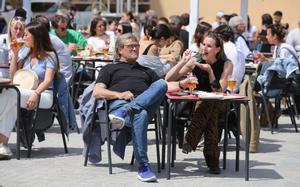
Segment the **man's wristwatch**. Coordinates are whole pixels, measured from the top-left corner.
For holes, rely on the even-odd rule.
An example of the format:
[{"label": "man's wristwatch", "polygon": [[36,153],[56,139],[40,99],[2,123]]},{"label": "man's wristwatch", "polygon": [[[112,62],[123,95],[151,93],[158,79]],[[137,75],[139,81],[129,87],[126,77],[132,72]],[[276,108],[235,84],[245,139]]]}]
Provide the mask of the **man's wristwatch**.
[{"label": "man's wristwatch", "polygon": [[220,82],[219,84],[219,80],[218,82],[216,79],[210,83],[211,87],[215,89],[220,89],[221,87]]}]

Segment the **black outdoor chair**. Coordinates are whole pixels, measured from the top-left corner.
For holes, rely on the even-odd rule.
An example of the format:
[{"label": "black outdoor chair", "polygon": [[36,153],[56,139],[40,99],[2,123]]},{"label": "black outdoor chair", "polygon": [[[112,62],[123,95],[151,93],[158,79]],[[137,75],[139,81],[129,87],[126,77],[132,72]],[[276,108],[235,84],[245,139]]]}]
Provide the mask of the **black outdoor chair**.
[{"label": "black outdoor chair", "polygon": [[[260,89],[255,96],[258,102],[258,107],[265,112],[268,123],[268,125],[271,129],[271,132],[273,135],[274,127],[278,128],[278,119],[281,109],[281,101],[284,97],[286,100],[287,106],[290,110],[290,114],[289,112],[290,118],[292,123],[295,128],[295,131],[298,132],[297,126],[295,118],[295,112],[292,107],[292,104],[291,99],[292,93],[291,91],[293,78],[286,79],[286,78],[279,78],[277,72],[273,71],[271,71],[269,77],[268,84],[265,86],[258,84],[260,85]],[[276,113],[273,119],[271,119],[268,107],[270,103],[270,99],[274,99],[275,101],[275,113]]]},{"label": "black outdoor chair", "polygon": [[[85,156],[84,162],[84,166],[88,165],[87,164],[88,156],[90,149],[91,142],[94,135],[94,131],[102,125],[106,125],[107,137],[106,139],[107,143],[108,162],[109,168],[109,174],[112,174],[112,163],[111,152],[112,136],[111,138],[112,133],[116,132],[120,132],[131,133],[131,129],[125,126],[121,129],[113,129],[110,121],[108,117],[108,104],[106,99],[103,99],[104,103],[103,106],[100,111],[99,110],[97,114],[97,108],[96,108],[98,100],[96,98],[93,108],[93,112],[92,123],[89,128],[89,136],[88,134],[89,140]],[[154,131],[155,133],[156,152],[157,154],[157,169],[159,173],[160,171],[160,163],[159,142],[159,125],[161,126],[162,121],[161,123],[160,113],[159,109],[158,109],[154,118],[154,123],[155,127],[153,128],[149,128],[148,131]],[[131,163],[129,164],[133,165],[134,161],[134,155],[132,155]]]},{"label": "black outdoor chair", "polygon": [[[21,129],[17,129],[17,135],[21,141],[24,147],[27,148],[27,158],[31,157],[32,145],[33,142],[35,138],[35,133],[40,134],[37,132],[42,132],[42,133],[52,126],[55,118],[58,120],[63,141],[64,149],[65,153],[69,153],[68,152],[65,135],[66,137],[67,135],[67,131],[68,125],[66,121],[65,117],[58,104],[58,100],[57,99],[56,94],[53,90],[53,103],[51,108],[47,109],[41,109],[38,107],[34,110],[30,111],[28,111],[25,109],[21,109],[21,115],[20,126],[17,126]],[[17,143],[18,147],[17,145],[18,152],[20,152],[20,143]],[[38,101],[38,106],[39,106],[40,101],[40,97]]]}]

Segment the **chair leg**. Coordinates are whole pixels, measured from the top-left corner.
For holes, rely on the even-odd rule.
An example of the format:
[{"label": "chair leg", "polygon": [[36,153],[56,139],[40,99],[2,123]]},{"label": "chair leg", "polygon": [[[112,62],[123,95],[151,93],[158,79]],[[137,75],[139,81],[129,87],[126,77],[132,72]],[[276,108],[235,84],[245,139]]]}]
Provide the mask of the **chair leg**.
[{"label": "chair leg", "polygon": [[134,163],[134,153],[133,151],[131,160],[130,165],[133,165]]},{"label": "chair leg", "polygon": [[[109,122],[105,124],[107,124],[107,133],[108,131],[107,140],[107,145],[108,157],[109,173],[110,174],[112,174],[112,165],[111,150],[111,126],[110,128],[111,124]],[[108,122],[108,119],[107,120]]]},{"label": "chair leg", "polygon": [[[161,122],[158,122],[162,119],[159,117],[161,117],[160,115],[156,115],[156,119],[154,125],[155,123],[155,139],[156,145],[157,165],[157,170],[159,174],[161,171],[160,157],[159,144],[159,123]],[[156,112],[159,113],[160,113],[160,111]]]},{"label": "chair leg", "polygon": [[290,95],[291,101],[291,103],[294,109],[295,113],[294,113],[297,118],[298,119],[299,119],[299,115],[295,100],[294,95],[292,94]]},{"label": "chair leg", "polygon": [[88,135],[89,139],[87,147],[86,153],[85,153],[84,166],[87,166],[88,156],[90,149],[91,143],[93,136],[94,133],[92,131],[92,125],[89,129],[89,131]]},{"label": "chair leg", "polygon": [[60,110],[59,110],[57,106],[56,109],[58,111],[57,113],[57,117],[61,132],[63,142],[64,148],[66,155],[68,152],[68,150],[66,142],[64,130],[62,124],[62,118]]},{"label": "chair leg", "polygon": [[290,117],[291,121],[295,128],[295,132],[298,132],[297,125],[295,118],[295,115],[293,109],[292,111],[291,101],[289,97],[287,97],[287,104],[290,111],[289,114],[290,112]]},{"label": "chair leg", "polygon": [[228,138],[228,114],[229,116],[228,112],[230,109],[230,105],[227,103],[226,103],[225,118],[224,132],[224,136],[223,151],[223,168],[225,171],[226,167],[227,154]]},{"label": "chair leg", "polygon": [[[35,135],[36,119],[37,119],[38,115],[39,108],[37,108],[34,113],[33,119],[30,122],[31,125],[32,123],[32,129],[29,133],[29,137],[28,140],[29,140],[28,144],[28,148],[27,157],[29,158],[31,157],[32,145],[33,140]],[[38,103],[39,105],[39,100]]]},{"label": "chair leg", "polygon": [[158,136],[161,141],[162,137],[162,117],[160,111],[160,107],[156,113],[156,117],[158,124]]},{"label": "chair leg", "polygon": [[268,106],[269,102],[265,97],[266,96],[262,96],[263,106],[267,117],[268,125],[271,129],[271,134],[273,134],[273,132],[274,128],[272,123],[270,117]]},{"label": "chair leg", "polygon": [[[176,159],[176,138],[177,124],[176,120],[174,120],[173,125],[172,131],[171,134],[172,140],[171,138],[172,143],[171,146],[172,144],[171,148],[172,146],[171,151],[173,152],[171,152],[172,154],[171,167],[174,167],[174,163]],[[174,115],[176,112],[177,111],[174,111]]]},{"label": "chair leg", "polygon": [[167,119],[168,115],[167,111],[168,105],[166,101],[164,101],[164,105],[163,118],[162,133],[162,161],[161,168],[164,169],[165,169],[165,160],[166,146],[166,142],[167,122],[168,124]]},{"label": "chair leg", "polygon": [[239,158],[240,142],[240,112],[236,112],[238,113],[237,116],[237,133],[235,139],[236,137],[236,163],[235,167],[236,165],[235,170],[236,172],[239,171]]}]

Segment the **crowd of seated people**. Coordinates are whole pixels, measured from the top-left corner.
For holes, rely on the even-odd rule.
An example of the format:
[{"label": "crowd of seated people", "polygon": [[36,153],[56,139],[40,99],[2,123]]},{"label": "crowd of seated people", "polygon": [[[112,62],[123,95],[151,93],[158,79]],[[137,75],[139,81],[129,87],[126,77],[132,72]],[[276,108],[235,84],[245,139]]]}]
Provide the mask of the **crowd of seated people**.
[{"label": "crowd of seated people", "polygon": [[[93,96],[98,99],[103,98],[109,100],[110,121],[119,128],[126,126],[133,128],[132,135],[135,158],[139,164],[138,179],[147,182],[156,180],[156,176],[150,167],[147,152],[147,140],[146,130],[153,113],[159,106],[167,91],[178,91],[187,87],[187,83],[192,80],[198,83],[196,89],[208,92],[227,92],[227,79],[232,78],[237,81],[233,93],[244,93],[240,87],[245,79],[245,64],[247,59],[255,54],[259,56],[261,61],[270,61],[269,65],[276,59],[290,59],[296,62],[299,58],[300,44],[299,34],[300,20],[297,28],[288,33],[289,25],[281,23],[282,12],[278,11],[274,12],[273,17],[267,13],[262,15],[262,24],[259,28],[254,26],[248,16],[248,26],[238,14],[225,14],[222,10],[217,13],[215,22],[211,24],[205,20],[200,19],[195,30],[191,32],[188,20],[189,14],[175,15],[168,17],[159,17],[154,10],[147,11],[143,25],[129,12],[125,12],[119,21],[115,19],[107,20],[98,14],[92,18],[89,28],[88,36],[84,35],[70,26],[70,22],[74,19],[66,10],[60,10],[51,17],[51,28],[47,17],[38,16],[26,25],[24,17],[15,16],[8,24],[8,34],[0,36],[0,42],[7,45],[9,51],[10,79],[18,69],[30,69],[36,72],[39,78],[38,87],[25,97],[21,90],[21,107],[30,110],[36,109],[38,99],[48,88],[52,88],[55,76],[59,71],[64,75],[69,86],[73,75],[72,62],[71,56],[79,55],[78,48],[86,50],[92,55],[103,54],[106,47],[115,56],[112,64],[105,65],[95,79],[96,85],[93,92]],[[192,109],[191,124],[183,137],[181,148],[183,153],[189,153],[195,151],[203,135],[204,137],[204,157],[210,173],[215,174],[220,174],[219,159],[220,151],[218,146],[219,140],[218,122],[220,114],[225,110],[224,103],[214,101],[196,102]],[[16,120],[16,94],[11,89],[0,91],[0,101],[1,105],[0,114],[0,159],[10,158],[12,154],[8,145],[8,140]],[[258,152],[259,133],[251,133],[256,138],[251,138],[250,148],[251,152]],[[25,44],[20,48],[14,45],[19,38],[24,38]],[[295,104],[299,107],[300,95],[295,94]],[[251,125],[253,132],[259,132],[258,124]],[[194,32],[192,44],[188,44],[188,36]],[[272,60],[265,56],[266,52],[274,54]]]}]

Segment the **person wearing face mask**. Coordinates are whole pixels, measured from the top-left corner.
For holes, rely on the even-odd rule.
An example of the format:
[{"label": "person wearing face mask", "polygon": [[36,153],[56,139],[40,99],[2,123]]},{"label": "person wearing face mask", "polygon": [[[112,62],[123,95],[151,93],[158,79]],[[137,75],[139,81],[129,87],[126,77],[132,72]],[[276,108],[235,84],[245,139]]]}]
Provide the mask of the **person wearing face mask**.
[{"label": "person wearing face mask", "polygon": [[[201,60],[198,62],[191,60],[192,52],[189,50],[185,51],[182,60],[168,72],[165,78],[166,81],[173,81],[178,80],[189,73],[192,73],[198,80],[198,84],[196,88],[198,90],[209,92],[217,92],[224,93],[227,87],[227,78],[232,74],[233,64],[225,57],[223,50],[223,43],[220,37],[219,37],[214,33],[209,33],[205,38],[203,42],[203,46]],[[220,174],[219,161],[220,150],[218,146],[219,139],[218,128],[218,122],[219,116],[225,109],[224,104],[216,101],[203,101],[201,102],[197,102],[194,111],[192,115],[191,124],[188,128],[187,132],[183,141],[182,150],[183,153],[187,154],[192,151],[195,151],[197,146],[200,141],[203,134],[204,134],[204,155],[207,166],[211,174]]]},{"label": "person wearing face mask", "polygon": [[68,50],[71,54],[72,55],[76,56],[77,55],[76,50],[76,48],[80,47],[81,48],[86,48],[87,46],[87,40],[78,32],[74,30],[70,29],[68,29],[69,16],[67,11],[61,10],[60,11],[59,9],[52,19],[52,25],[51,34],[58,36],[68,47]]}]

